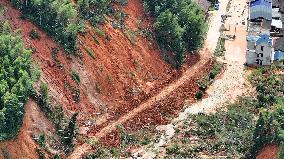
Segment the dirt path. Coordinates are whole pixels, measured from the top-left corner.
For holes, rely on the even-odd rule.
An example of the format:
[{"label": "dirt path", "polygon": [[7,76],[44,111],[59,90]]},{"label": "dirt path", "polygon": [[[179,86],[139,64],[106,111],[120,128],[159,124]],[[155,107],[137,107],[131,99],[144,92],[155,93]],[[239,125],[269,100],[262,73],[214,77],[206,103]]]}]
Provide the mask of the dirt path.
[{"label": "dirt path", "polygon": [[[221,25],[221,15],[225,13],[226,8],[228,0],[223,0],[220,4],[221,6],[219,11],[214,12],[210,23],[207,38],[205,43],[205,47],[200,51],[200,61],[194,65],[184,72],[180,79],[163,89],[160,93],[146,101],[130,112],[125,115],[121,117],[115,122],[111,123],[107,126],[102,129],[92,137],[99,139],[103,137],[116,129],[116,125],[124,123],[132,119],[140,113],[144,112],[144,111],[153,107],[155,102],[159,102],[163,100],[170,94],[185,83],[189,81],[192,77],[200,72],[204,67],[208,61],[212,58],[213,54],[212,54],[217,44],[218,39],[219,35],[219,29]],[[73,159],[79,158],[86,152],[91,149],[91,146],[87,144],[83,144],[83,145],[75,149],[74,153],[68,158]]]},{"label": "dirt path", "polygon": [[[250,85],[246,80],[246,73],[243,65],[245,61],[246,39],[246,25],[242,25],[241,22],[246,19],[247,15],[247,11],[242,12],[246,6],[247,0],[232,0],[231,7],[228,13],[233,16],[226,20],[226,26],[231,25],[231,30],[224,33],[233,35],[235,32],[235,26],[236,28],[236,39],[233,41],[226,41],[225,47],[226,49],[225,56],[217,60],[226,63],[226,68],[221,78],[217,80],[211,85],[207,91],[208,97],[199,102],[187,107],[184,111],[180,113],[178,117],[173,120],[171,124],[159,126],[157,130],[163,131],[157,143],[153,143],[150,147],[145,147],[137,151],[133,156],[138,156],[142,154],[143,158],[154,158],[161,154],[159,153],[165,151],[164,145],[170,142],[171,138],[173,138],[175,134],[175,128],[184,122],[187,118],[189,114],[206,113],[210,113],[229,102],[235,101],[237,97],[251,93],[251,89]],[[223,5],[221,9],[223,11],[225,5],[229,1],[223,0]],[[210,41],[215,39],[207,39]]]},{"label": "dirt path", "polygon": [[158,102],[162,100],[183,84],[187,82],[195,75],[203,69],[205,64],[212,58],[212,52],[213,52],[218,40],[219,34],[218,36],[219,29],[221,25],[220,21],[221,21],[220,15],[224,13],[225,13],[226,3],[229,0],[223,0],[221,6],[222,6],[219,12],[215,13],[211,22],[209,31],[208,32],[205,48],[202,49],[200,53],[201,57],[200,56],[200,61],[194,65],[185,72],[183,73],[182,77],[175,82],[171,84],[167,87],[163,89],[160,93],[153,97],[148,100],[134,109],[132,111],[125,115],[120,118],[115,122],[110,124],[104,128],[96,134],[95,133],[95,137],[100,139],[101,138],[105,135],[116,129],[116,125],[124,123],[137,115],[154,106],[154,103]]}]

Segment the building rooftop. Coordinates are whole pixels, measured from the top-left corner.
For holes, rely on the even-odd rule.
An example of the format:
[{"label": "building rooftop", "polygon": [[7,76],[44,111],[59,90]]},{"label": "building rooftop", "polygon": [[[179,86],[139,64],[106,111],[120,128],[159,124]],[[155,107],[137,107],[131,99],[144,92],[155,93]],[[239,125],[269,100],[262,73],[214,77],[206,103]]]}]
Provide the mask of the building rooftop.
[{"label": "building rooftop", "polygon": [[195,3],[201,8],[203,8],[201,9],[205,12],[208,12],[209,8],[210,8],[211,4],[208,0],[194,0]]},{"label": "building rooftop", "polygon": [[256,42],[256,45],[258,45],[262,43],[266,43],[271,46],[272,46],[272,39],[269,35],[265,34],[264,34],[260,35],[260,36]]},{"label": "building rooftop", "polygon": [[282,27],[282,23],[283,25],[282,20],[278,20],[272,19],[272,21],[271,25],[277,28],[281,29]]},{"label": "building rooftop", "polygon": [[254,0],[256,1],[252,1],[250,5],[250,7],[261,5],[269,7],[273,6],[272,5],[272,4],[271,0]]},{"label": "building rooftop", "polygon": [[256,19],[261,18],[269,20],[273,19],[272,18],[272,2],[268,0],[255,0],[250,3],[250,19]]},{"label": "building rooftop", "polygon": [[280,18],[281,16],[280,9],[278,8],[273,8],[272,11],[272,17],[275,18]]},{"label": "building rooftop", "polygon": [[275,51],[274,55],[273,59],[274,58],[273,60],[275,61],[279,61],[284,60],[284,52],[282,51]]},{"label": "building rooftop", "polygon": [[253,35],[248,35],[247,37],[247,41],[254,42],[256,42],[259,38],[259,36]]}]

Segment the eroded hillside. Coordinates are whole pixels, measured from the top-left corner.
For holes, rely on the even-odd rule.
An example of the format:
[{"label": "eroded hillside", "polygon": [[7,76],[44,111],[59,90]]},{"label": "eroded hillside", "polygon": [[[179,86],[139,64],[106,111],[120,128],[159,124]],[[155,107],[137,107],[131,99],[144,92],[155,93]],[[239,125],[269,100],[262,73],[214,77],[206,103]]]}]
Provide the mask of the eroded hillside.
[{"label": "eroded hillside", "polygon": [[[115,29],[111,24],[111,19],[99,28],[101,32],[87,24],[86,27],[86,32],[80,35],[78,40],[79,56],[67,55],[56,42],[38,27],[27,19],[23,18],[19,10],[13,7],[9,0],[3,0],[0,3],[5,9],[4,19],[10,23],[13,29],[20,29],[23,37],[26,47],[33,50],[32,58],[34,64],[42,70],[40,81],[34,86],[38,89],[41,82],[46,83],[52,100],[53,104],[62,106],[66,115],[70,117],[74,112],[79,112],[78,124],[79,126],[79,133],[84,135],[89,134],[94,134],[110,122],[115,120],[133,109],[147,99],[156,94],[164,87],[177,78],[180,73],[174,69],[161,58],[161,53],[155,43],[143,37],[140,33],[144,27],[148,26],[150,21],[145,14],[143,8],[142,1],[138,0],[132,0],[123,8],[124,12],[128,15],[125,21],[126,30]],[[14,155],[34,157],[28,150],[34,151],[35,143],[31,138],[23,139],[21,137],[25,128],[23,128],[18,137],[11,143],[1,143],[1,147],[5,147]],[[26,116],[24,120],[24,125],[34,125],[27,118],[36,112],[29,111],[30,104],[34,106],[34,102],[28,102],[26,106]],[[78,73],[81,82],[77,83],[72,77],[72,72]],[[38,39],[31,38],[30,33],[33,31],[37,32],[39,37]],[[34,133],[33,128],[23,135],[32,136]],[[20,149],[28,149],[21,154],[16,152]],[[19,146],[7,146],[15,143]],[[41,122],[46,123],[48,122],[39,118]],[[94,53],[94,57],[90,55],[90,51]],[[40,133],[48,133],[43,130]],[[190,95],[194,96],[194,92]],[[198,86],[194,85],[195,89]],[[34,110],[39,112],[39,109]]]}]

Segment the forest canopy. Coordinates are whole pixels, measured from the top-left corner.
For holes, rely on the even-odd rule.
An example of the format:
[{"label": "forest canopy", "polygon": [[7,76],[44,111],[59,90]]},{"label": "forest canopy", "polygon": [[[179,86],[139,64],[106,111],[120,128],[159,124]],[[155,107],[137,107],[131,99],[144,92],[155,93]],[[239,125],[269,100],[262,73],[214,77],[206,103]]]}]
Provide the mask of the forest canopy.
[{"label": "forest canopy", "polygon": [[17,33],[12,31],[7,22],[1,22],[0,27],[0,124],[0,140],[2,140],[14,136],[18,131],[21,125],[24,111],[24,105],[26,101],[31,93],[33,89],[32,85],[35,79],[32,75],[31,58],[31,51],[25,49],[21,37]]},{"label": "forest canopy", "polygon": [[54,37],[62,46],[67,52],[74,52],[76,49],[77,39],[77,35],[79,28],[77,17],[78,15],[76,8],[72,4],[70,0],[12,0],[12,3],[20,9],[25,17],[29,19],[38,25],[50,35]]},{"label": "forest canopy", "polygon": [[196,3],[189,0],[145,0],[144,3],[145,8],[149,11],[152,16],[156,17],[154,25],[154,32],[155,30],[157,40],[161,48],[170,51],[174,52],[175,56],[176,65],[179,66],[183,63],[184,59],[185,52],[194,52],[198,50],[202,46],[205,34],[207,29],[207,25],[205,21],[205,14],[202,10]]}]

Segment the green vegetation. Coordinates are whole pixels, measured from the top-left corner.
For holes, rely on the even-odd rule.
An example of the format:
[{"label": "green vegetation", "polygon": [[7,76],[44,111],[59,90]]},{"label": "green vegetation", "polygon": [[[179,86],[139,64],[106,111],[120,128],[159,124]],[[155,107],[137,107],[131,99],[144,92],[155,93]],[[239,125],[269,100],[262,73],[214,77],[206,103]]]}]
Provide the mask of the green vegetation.
[{"label": "green vegetation", "polygon": [[79,103],[80,101],[80,96],[81,92],[80,94],[80,89],[74,86],[73,86],[69,83],[65,81],[64,86],[65,89],[71,91],[73,99],[76,103]]},{"label": "green vegetation", "polygon": [[95,30],[97,34],[101,37],[105,37],[105,32],[102,30],[96,27]]},{"label": "green vegetation", "polygon": [[4,16],[3,15],[5,12],[5,7],[4,6],[0,4],[0,16]]},{"label": "green vegetation", "polygon": [[74,70],[71,70],[71,75],[73,80],[78,84],[82,81],[81,80],[78,72]]},{"label": "green vegetation", "polygon": [[21,126],[24,113],[24,105],[29,97],[33,92],[33,82],[38,79],[33,74],[31,63],[31,51],[25,49],[21,37],[18,33],[12,31],[8,23],[6,22],[0,22],[0,48],[1,52],[0,57],[0,123],[1,121],[0,130],[0,140],[6,139],[15,136],[18,132]]},{"label": "green vegetation", "polygon": [[64,151],[66,152],[64,153],[68,153],[72,151],[73,151],[74,145],[74,139],[76,136],[76,122],[78,114],[79,113],[74,113],[76,114],[73,114],[70,121],[69,122],[68,127],[66,127],[63,134],[63,138],[62,140],[63,144],[65,147]]},{"label": "green vegetation", "polygon": [[227,109],[218,110],[216,113],[207,115],[203,114],[193,115],[189,116],[187,122],[183,126],[178,128],[178,134],[175,136],[181,136],[174,139],[169,147],[167,147],[167,154],[166,158],[197,158],[201,154],[220,155],[234,158],[235,157],[240,158],[245,156],[248,152],[253,139],[253,132],[255,123],[254,119],[255,113],[256,113],[254,109],[256,101],[252,99],[248,98],[240,98],[238,102],[234,104],[229,105]]},{"label": "green vegetation", "polygon": [[41,83],[40,87],[39,94],[35,95],[35,99],[36,99],[38,105],[45,114],[54,125],[56,129],[62,129],[62,123],[65,117],[64,114],[63,110],[61,106],[53,106],[50,101],[50,99],[48,93],[48,88],[46,84],[42,83]]},{"label": "green vegetation", "polygon": [[33,29],[30,31],[30,32],[29,36],[33,39],[40,39],[40,37],[37,31]]},{"label": "green vegetation", "polygon": [[[53,124],[57,130],[57,136],[58,134],[60,143],[58,144],[61,144],[63,149],[62,150],[67,154],[73,150],[74,146],[74,139],[76,136],[76,122],[78,113],[73,114],[70,120],[69,121],[68,126],[63,125],[68,120],[66,116],[64,114],[62,107],[52,105],[51,99],[49,97],[48,92],[48,88],[46,84],[42,83],[40,86],[39,94],[34,96],[37,101],[38,104],[41,109]],[[39,154],[43,152],[44,151],[42,150],[47,151],[47,147],[45,146],[46,138],[44,135],[40,135],[37,141],[38,141],[40,148],[36,148],[39,150],[37,150]]]},{"label": "green vegetation", "polygon": [[212,68],[208,75],[207,75],[203,77],[197,81],[199,87],[199,91],[198,91],[195,96],[197,100],[202,99],[202,97],[204,93],[208,87],[208,86],[212,84],[217,75],[221,72],[223,64],[219,63],[215,61],[213,66],[212,67]]},{"label": "green vegetation", "polygon": [[272,68],[270,69],[266,68],[264,69],[259,69],[252,74],[251,78],[250,78],[258,93],[257,100],[258,98],[258,108],[260,108],[260,114],[254,132],[254,143],[251,150],[249,157],[255,158],[258,152],[266,145],[272,143],[280,145],[280,149],[279,158],[283,158],[284,137],[284,99],[283,95],[284,91],[284,77],[282,74],[278,74],[276,68]]},{"label": "green vegetation", "polygon": [[46,158],[43,151],[39,148],[37,148],[35,149],[38,155],[39,159],[46,159]]},{"label": "green vegetation", "polygon": [[120,124],[116,126],[118,131],[121,143],[119,147],[108,147],[101,144],[95,139],[88,139],[86,142],[92,146],[94,150],[96,151],[86,155],[85,159],[96,159],[115,158],[127,158],[131,157],[131,153],[128,152],[129,148],[135,147],[141,145],[146,145],[150,143],[151,141],[148,136],[154,136],[153,132],[149,132],[149,130],[141,129],[132,133],[129,132]]},{"label": "green vegetation", "polygon": [[83,46],[87,53],[95,60],[96,60],[96,55],[93,51],[93,50],[88,47],[84,45],[85,46]]},{"label": "green vegetation", "polygon": [[92,24],[94,26],[96,26],[100,24],[105,21],[105,19],[104,15],[107,14],[111,13],[113,12],[113,8],[111,6],[111,0],[78,0],[77,3],[79,7],[79,10],[83,19],[89,20]]},{"label": "green vegetation", "polygon": [[203,91],[200,90],[195,94],[195,98],[198,100],[202,99],[203,95]]},{"label": "green vegetation", "polygon": [[[284,76],[275,68],[257,69],[250,77],[251,83],[255,86],[258,93],[257,99],[250,97],[242,97],[235,103],[220,109],[216,113],[208,114],[201,113],[196,115],[190,115],[184,124],[178,127],[176,131],[177,133],[170,144],[166,148],[166,154],[165,158],[198,158],[202,155],[208,155],[209,158],[218,158],[218,156],[225,156],[229,158],[256,158],[256,157],[260,150],[268,144],[275,144],[280,145],[279,159],[283,158],[284,150],[284,100],[283,96]],[[211,77],[215,77],[217,70],[220,70],[221,66],[216,66],[211,72]],[[205,80],[204,86],[200,89],[205,89],[209,81]]]},{"label": "green vegetation", "polygon": [[225,50],[226,52],[225,45],[225,39],[221,37],[219,37],[216,48],[215,47],[214,55],[217,57],[224,56]]},{"label": "green vegetation", "polygon": [[2,148],[1,151],[4,158],[5,159],[11,159],[10,155],[7,149]]},{"label": "green vegetation", "polygon": [[78,25],[77,16],[77,11],[73,5],[72,6],[71,0],[32,0],[28,1],[16,0],[12,0],[12,3],[21,10],[25,17],[29,19],[38,25],[50,35],[54,37],[62,46],[67,52],[71,53],[76,51],[77,34],[80,29],[80,25]]},{"label": "green vegetation", "polygon": [[153,0],[145,0],[144,6],[156,19],[154,26],[155,31],[157,40],[161,48],[168,50],[166,51],[174,52],[176,64],[177,68],[183,63],[185,52],[194,52],[198,50],[202,46],[203,42],[203,37],[206,31],[207,26],[205,20],[205,14],[194,2],[186,0],[171,0],[167,1]]},{"label": "green vegetation", "polygon": [[135,45],[137,41],[137,33],[131,29],[127,29],[123,30],[123,32],[124,34],[132,45]]},{"label": "green vegetation", "polygon": [[259,107],[263,107],[268,108],[278,101],[284,91],[284,78],[283,74],[276,74],[272,71],[276,70],[272,68],[273,69],[259,69],[252,74],[250,78],[251,81],[254,86],[255,86],[258,93],[257,98],[259,102]]}]

